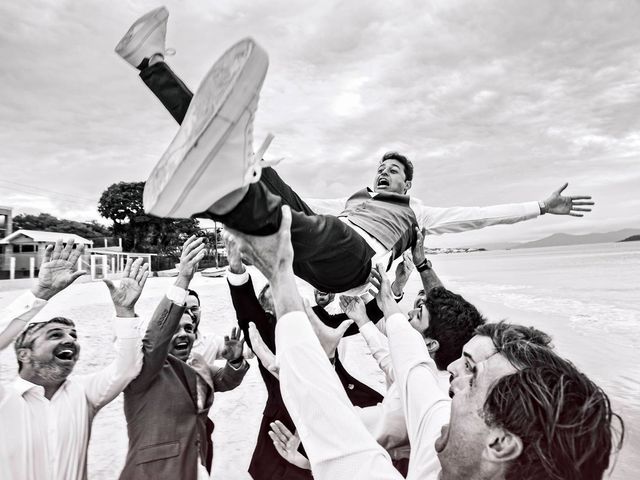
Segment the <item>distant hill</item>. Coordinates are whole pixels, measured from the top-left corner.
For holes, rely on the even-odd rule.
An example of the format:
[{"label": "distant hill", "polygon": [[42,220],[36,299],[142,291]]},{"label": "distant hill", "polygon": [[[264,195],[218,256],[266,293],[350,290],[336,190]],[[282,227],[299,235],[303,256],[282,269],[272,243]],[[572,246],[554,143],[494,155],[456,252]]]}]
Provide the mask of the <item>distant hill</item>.
[{"label": "distant hill", "polygon": [[507,243],[486,245],[485,248],[490,250],[503,249],[535,248],[570,245],[604,243],[626,241],[631,241],[626,239],[634,237],[640,237],[640,229],[625,229],[614,232],[596,233],[578,235],[574,235],[562,233],[558,233],[535,241],[519,243]]},{"label": "distant hill", "polygon": [[620,242],[636,241],[640,241],[640,235],[633,235],[631,236],[626,238],[619,241]]}]

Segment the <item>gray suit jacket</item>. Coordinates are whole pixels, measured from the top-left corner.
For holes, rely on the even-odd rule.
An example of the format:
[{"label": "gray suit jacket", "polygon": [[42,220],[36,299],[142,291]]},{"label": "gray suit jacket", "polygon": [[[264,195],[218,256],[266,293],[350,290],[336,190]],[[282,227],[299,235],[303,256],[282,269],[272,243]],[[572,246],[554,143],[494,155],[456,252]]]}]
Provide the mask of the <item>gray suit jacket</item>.
[{"label": "gray suit jacket", "polygon": [[[222,368],[207,365],[200,359],[194,363],[194,368],[168,354],[171,340],[178,327],[184,309],[164,297],[155,312],[143,340],[144,362],[140,375],[124,390],[124,408],[129,439],[129,446],[125,466],[119,479],[175,479],[196,480],[198,456],[210,472],[211,468],[213,424],[208,417],[214,392],[233,389],[240,384],[249,366],[245,361],[237,371],[228,365]],[[207,390],[203,408],[199,409],[197,403],[197,377],[206,384]]]}]

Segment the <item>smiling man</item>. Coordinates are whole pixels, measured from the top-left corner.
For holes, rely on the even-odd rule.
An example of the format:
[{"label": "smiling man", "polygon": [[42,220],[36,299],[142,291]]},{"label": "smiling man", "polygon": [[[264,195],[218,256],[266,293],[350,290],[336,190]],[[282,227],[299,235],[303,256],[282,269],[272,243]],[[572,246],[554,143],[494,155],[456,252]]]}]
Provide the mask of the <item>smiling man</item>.
[{"label": "smiling man", "polygon": [[[265,147],[254,154],[252,132],[259,94],[268,66],[267,54],[252,39],[246,39],[231,47],[208,73],[195,96],[164,62],[166,28],[169,12],[163,6],[139,18],[116,46],[116,52],[131,65],[140,70],[140,77],[182,126],[169,148],[152,172],[145,186],[144,199],[145,211],[161,217],[204,217],[220,221],[228,227],[253,235],[269,235],[277,231],[281,221],[281,205],[292,207],[292,242],[295,253],[294,273],[322,292],[335,293],[339,292],[364,293],[372,264],[382,263],[387,267],[414,243],[414,224],[423,227],[428,234],[460,232],[500,224],[508,224],[535,218],[546,213],[580,216],[593,204],[588,196],[561,196],[566,184],[543,201],[480,207],[433,208],[408,195],[413,179],[413,164],[403,155],[394,151],[383,155],[378,164],[372,187],[355,192],[347,201],[316,201],[315,211],[290,188],[272,168],[263,168],[261,160]],[[318,215],[319,210],[333,215]]]},{"label": "smiling man", "polygon": [[17,335],[14,345],[19,368],[19,376],[10,384],[0,386],[0,429],[2,436],[0,443],[0,478],[27,480],[53,479],[58,480],[83,480],[87,478],[87,451],[93,419],[100,409],[115,398],[139,372],[142,365],[141,345],[137,318],[134,308],[148,276],[148,270],[141,260],[128,260],[119,288],[106,281],[117,314],[113,324],[116,336],[114,361],[104,368],[87,375],[71,375],[80,355],[80,345],[74,321],[64,317],[56,317],[44,322],[32,321],[49,300],[86,272],[76,270],[77,263],[84,250],[83,245],[75,248],[72,239],[64,245],[61,239],[55,245],[47,247],[36,285],[33,290],[18,297],[0,316],[0,349],[5,347]]},{"label": "smiling man", "polygon": [[[196,303],[187,290],[199,263],[205,253],[203,239],[192,236],[184,244],[177,278],[170,292],[158,307],[159,315],[155,315],[148,326],[143,341],[143,365],[140,374],[124,391],[124,406],[129,442],[127,457],[120,479],[139,480],[143,479],[176,478],[187,480],[209,478],[212,465],[213,447],[211,436],[213,425],[208,416],[216,392],[231,390],[240,384],[249,367],[243,356],[243,342],[237,329],[226,340],[223,355],[228,364],[221,368],[210,364],[200,355],[190,356],[197,332],[199,316],[194,310]],[[188,301],[191,308],[185,308]]]}]

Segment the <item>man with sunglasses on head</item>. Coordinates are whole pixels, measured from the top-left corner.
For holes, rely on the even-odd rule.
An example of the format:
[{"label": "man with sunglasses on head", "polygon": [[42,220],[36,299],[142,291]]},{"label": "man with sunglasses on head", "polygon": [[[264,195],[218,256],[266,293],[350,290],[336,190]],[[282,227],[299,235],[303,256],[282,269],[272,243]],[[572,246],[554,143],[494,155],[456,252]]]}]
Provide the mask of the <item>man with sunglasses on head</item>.
[{"label": "man with sunglasses on head", "polygon": [[80,347],[74,321],[58,316],[46,321],[33,321],[35,317],[50,299],[66,288],[86,272],[76,270],[78,259],[85,253],[83,244],[74,249],[74,240],[69,240],[65,245],[59,240],[46,248],[36,285],[32,290],[21,295],[0,314],[0,350],[6,348],[13,339],[18,363],[18,378],[7,384],[0,384],[0,429],[3,433],[0,443],[0,478],[27,480],[53,479],[58,480],[83,480],[87,478],[87,449],[90,438],[92,421],[99,410],[115,398],[139,372],[142,365],[142,357],[138,325],[139,321],[134,309],[148,276],[148,265],[139,260],[129,259],[125,267],[124,275],[118,287],[106,279],[116,313],[113,323],[115,334],[115,360],[105,367],[91,374],[70,376],[79,357]]}]

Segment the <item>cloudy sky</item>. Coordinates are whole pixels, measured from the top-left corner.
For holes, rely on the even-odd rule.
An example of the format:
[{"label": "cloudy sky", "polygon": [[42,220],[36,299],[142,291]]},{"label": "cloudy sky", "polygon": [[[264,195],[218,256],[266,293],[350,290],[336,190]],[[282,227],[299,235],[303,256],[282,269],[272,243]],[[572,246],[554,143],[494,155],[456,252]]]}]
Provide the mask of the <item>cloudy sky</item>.
[{"label": "cloudy sky", "polygon": [[[567,180],[570,194],[593,194],[597,206],[583,219],[547,216],[531,222],[431,240],[432,246],[535,239],[555,232],[586,233],[640,226],[640,1],[456,1],[236,0],[166,1],[170,12],[167,45],[178,51],[168,62],[193,90],[223,50],[243,37],[251,36],[270,53],[270,68],[262,93],[256,128],[258,144],[268,130],[277,136],[267,156],[287,158],[278,170],[303,197],[330,198],[344,196],[371,183],[379,156],[387,150],[400,150],[412,159],[417,169],[411,193],[433,206],[478,205],[542,199]],[[112,51],[133,20],[159,4],[145,1],[25,0],[0,3],[0,205],[13,206],[15,213],[40,211],[78,220],[99,219],[95,205],[102,191],[115,181],[144,181],[177,130],[174,122],[136,76],[136,72]]]}]

